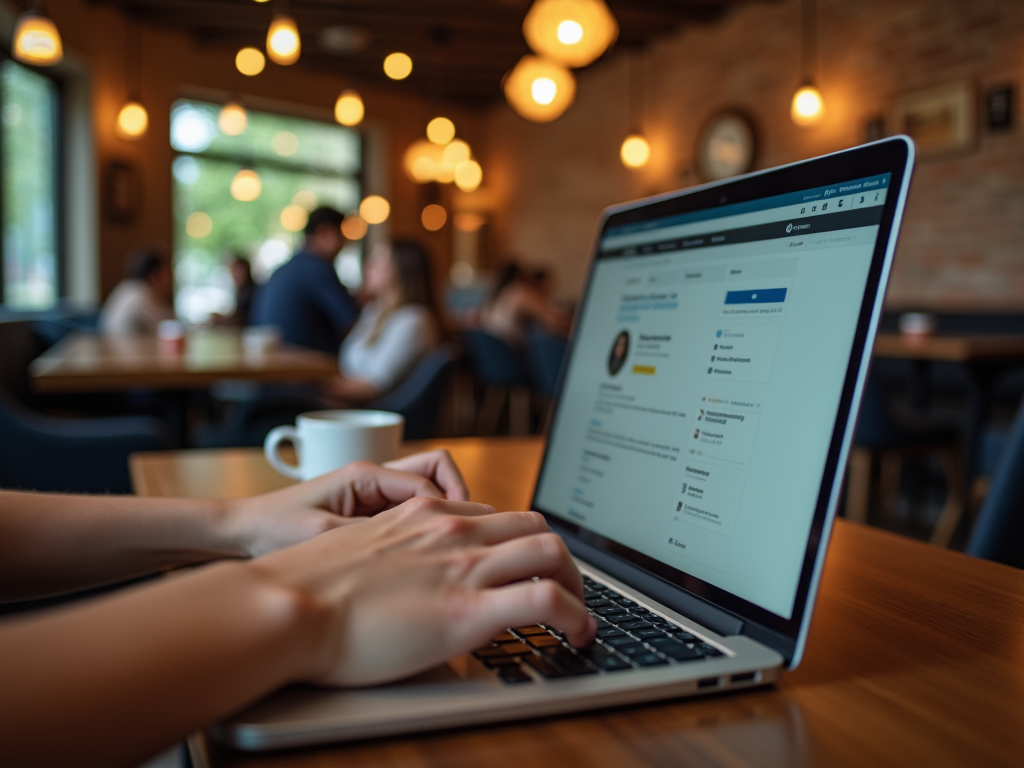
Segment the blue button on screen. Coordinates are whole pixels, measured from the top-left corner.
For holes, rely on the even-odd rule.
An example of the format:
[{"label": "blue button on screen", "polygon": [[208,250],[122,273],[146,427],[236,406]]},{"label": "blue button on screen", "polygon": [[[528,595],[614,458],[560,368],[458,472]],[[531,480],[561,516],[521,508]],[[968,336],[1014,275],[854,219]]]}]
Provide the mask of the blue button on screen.
[{"label": "blue button on screen", "polygon": [[787,292],[787,288],[776,288],[772,289],[763,289],[740,291],[729,291],[726,295],[725,304],[750,304],[773,303],[781,303],[785,301]]}]

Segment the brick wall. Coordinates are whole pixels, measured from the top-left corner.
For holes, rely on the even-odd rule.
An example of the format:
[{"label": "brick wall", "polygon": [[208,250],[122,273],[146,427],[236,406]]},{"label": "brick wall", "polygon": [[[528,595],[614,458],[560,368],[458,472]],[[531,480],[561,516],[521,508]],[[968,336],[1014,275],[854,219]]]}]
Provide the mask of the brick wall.
[{"label": "brick wall", "polygon": [[[977,85],[979,104],[989,87],[1018,83],[1024,73],[1024,2],[1013,0],[819,0],[819,60],[817,77],[828,111],[820,126],[800,129],[789,120],[789,101],[800,79],[798,1],[786,0],[743,5],[715,25],[695,25],[655,42],[646,53],[646,133],[652,145],[652,162],[640,171],[627,171],[618,160],[618,147],[628,130],[627,97],[628,62],[623,51],[580,73],[577,103],[551,125],[529,125],[502,103],[488,113],[485,172],[501,203],[495,226],[500,251],[553,269],[562,295],[574,296],[582,283],[598,213],[606,205],[694,184],[692,153],[701,124],[723,107],[739,107],[752,116],[759,130],[758,169],[860,144],[866,121],[885,114],[900,94],[965,78]],[[1024,128],[1020,109],[1012,131],[992,134],[980,126],[976,148],[962,155],[922,161],[916,171],[888,297],[890,308],[1024,310]]]}]

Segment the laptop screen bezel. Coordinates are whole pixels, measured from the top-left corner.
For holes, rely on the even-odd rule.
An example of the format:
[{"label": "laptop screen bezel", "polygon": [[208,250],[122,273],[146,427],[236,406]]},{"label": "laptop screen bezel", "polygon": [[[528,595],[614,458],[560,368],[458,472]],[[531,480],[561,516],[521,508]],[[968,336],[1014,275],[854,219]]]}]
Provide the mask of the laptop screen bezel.
[{"label": "laptop screen bezel", "polygon": [[552,426],[557,423],[564,379],[573,356],[578,324],[584,315],[593,282],[594,266],[601,258],[599,243],[611,228],[765,198],[883,174],[891,175],[850,355],[790,617],[785,618],[710,583],[599,534],[540,505],[537,495],[549,466],[551,443],[547,441],[533,493],[531,508],[547,516],[561,535],[575,538],[685,592],[712,605],[796,641],[809,606],[808,600],[835,484],[846,431],[873,315],[883,299],[879,286],[908,167],[909,147],[904,140],[892,139],[831,155],[649,200],[608,209],[603,215],[572,332],[568,343],[549,421]]}]

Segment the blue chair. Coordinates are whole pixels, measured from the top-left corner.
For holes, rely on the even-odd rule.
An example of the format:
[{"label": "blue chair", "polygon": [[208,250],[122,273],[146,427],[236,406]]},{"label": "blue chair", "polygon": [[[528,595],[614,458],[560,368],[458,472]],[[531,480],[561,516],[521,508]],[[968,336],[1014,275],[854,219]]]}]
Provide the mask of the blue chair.
[{"label": "blue chair", "polygon": [[527,333],[527,352],[530,372],[535,393],[550,402],[555,396],[567,343],[566,338],[532,328]]},{"label": "blue chair", "polygon": [[443,345],[428,353],[405,379],[392,391],[368,404],[366,408],[401,413],[405,419],[404,440],[422,440],[437,436],[438,417],[442,410],[443,399],[459,356],[458,349],[452,345]]},{"label": "blue chair", "polygon": [[965,551],[970,555],[991,560],[1024,569],[1024,403],[1018,410],[991,478],[989,490],[973,528]]},{"label": "blue chair", "polygon": [[507,400],[508,404],[510,434],[527,434],[529,430],[530,404],[530,377],[528,368],[522,356],[501,339],[478,329],[465,330],[463,337],[474,373],[484,389],[484,397],[478,413],[476,431],[486,435],[495,434]]},{"label": "blue chair", "polygon": [[8,488],[89,493],[131,493],[128,456],[137,451],[165,449],[167,444],[161,422],[149,417],[117,417],[97,419],[54,418],[37,413],[27,406],[29,364],[43,346],[34,335],[30,321],[0,322],[0,426],[0,486]]}]

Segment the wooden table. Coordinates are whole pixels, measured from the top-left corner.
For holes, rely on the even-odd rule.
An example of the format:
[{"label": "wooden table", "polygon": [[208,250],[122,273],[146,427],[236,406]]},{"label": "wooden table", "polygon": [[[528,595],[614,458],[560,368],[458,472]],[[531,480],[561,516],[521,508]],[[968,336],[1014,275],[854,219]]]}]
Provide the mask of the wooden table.
[{"label": "wooden table", "polygon": [[873,353],[877,357],[968,363],[980,361],[993,361],[1024,360],[1024,337],[1009,335],[946,336],[940,335],[916,335],[896,333],[878,333]]},{"label": "wooden table", "polygon": [[81,332],[71,333],[34,361],[30,369],[33,386],[37,391],[46,393],[69,392],[121,391],[136,389],[176,390],[205,389],[217,380],[238,379],[268,383],[273,382],[322,381],[337,373],[337,361],[333,356],[317,351],[285,345],[261,354],[246,354],[242,346],[239,329],[215,328],[196,331],[187,336],[183,354],[164,351],[155,336],[107,337]]},{"label": "wooden table", "polygon": [[[896,766],[1020,766],[1024,760],[1024,571],[976,559],[838,520],[823,577],[806,656],[800,668],[769,689],[517,723],[268,754],[245,754],[199,739],[193,743],[208,766],[299,768],[410,766],[500,767],[651,766],[789,767]],[[240,496],[286,485],[256,450],[238,450],[145,454],[131,458],[132,477],[139,492],[149,495]],[[447,445],[463,470],[475,499],[506,509],[527,506],[542,446],[539,439],[467,439],[415,445]]]}]

